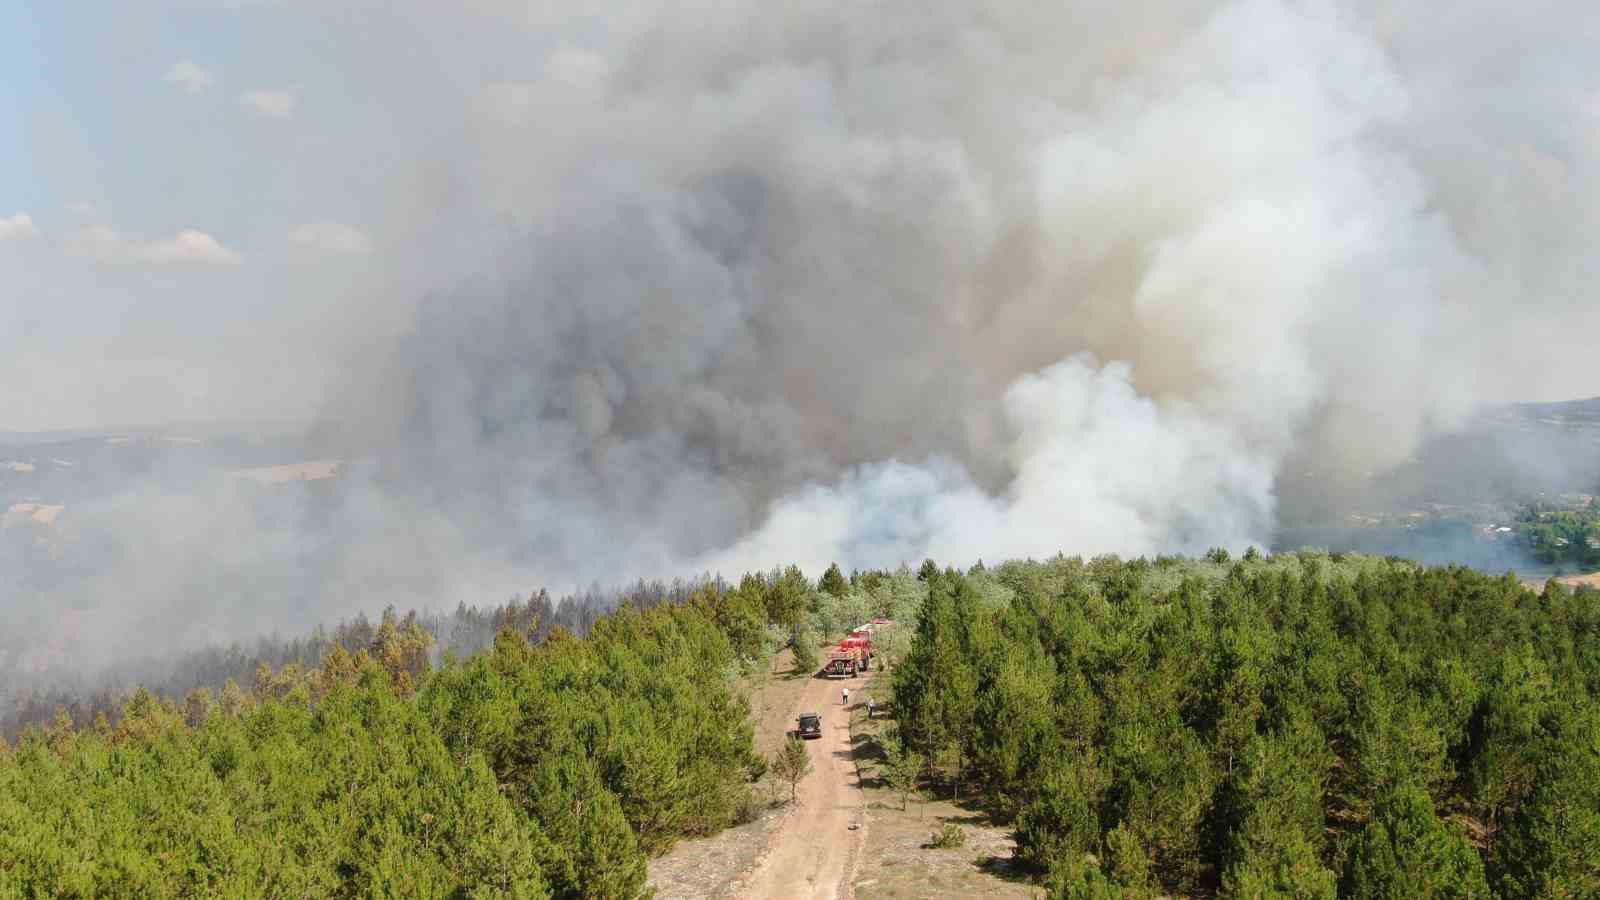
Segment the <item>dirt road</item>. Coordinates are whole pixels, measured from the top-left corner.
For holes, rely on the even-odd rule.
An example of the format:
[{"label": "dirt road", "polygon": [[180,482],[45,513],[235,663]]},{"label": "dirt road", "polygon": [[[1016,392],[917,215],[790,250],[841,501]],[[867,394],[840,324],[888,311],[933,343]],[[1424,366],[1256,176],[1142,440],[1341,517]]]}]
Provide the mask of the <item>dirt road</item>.
[{"label": "dirt road", "polygon": [[861,701],[857,694],[863,679],[834,680],[812,678],[788,722],[806,710],[822,714],[823,737],[808,741],[814,769],[798,787],[798,804],[790,810],[758,865],[742,879],[736,894],[741,897],[804,900],[846,900],[852,896],[851,884],[866,832],[864,801],[852,755],[847,709],[841,705],[840,688],[851,687],[853,706]]}]

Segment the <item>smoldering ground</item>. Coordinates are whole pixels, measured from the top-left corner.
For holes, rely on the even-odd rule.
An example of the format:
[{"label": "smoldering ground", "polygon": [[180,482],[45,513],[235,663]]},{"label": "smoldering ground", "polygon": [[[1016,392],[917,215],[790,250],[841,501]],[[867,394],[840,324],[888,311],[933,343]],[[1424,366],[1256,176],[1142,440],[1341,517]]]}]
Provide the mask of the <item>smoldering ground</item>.
[{"label": "smoldering ground", "polygon": [[[794,561],[810,569],[1029,555],[1181,552],[1268,542],[1279,515],[1275,486],[1290,453],[1373,471],[1404,461],[1426,434],[1460,425],[1479,403],[1594,393],[1595,369],[1582,347],[1600,315],[1589,243],[1600,209],[1600,109],[1595,14],[1580,1],[1525,5],[1370,2],[634,4],[614,17],[486,0],[458,10],[411,4],[327,22],[344,69],[384,104],[383,77],[415,62],[343,33],[374,14],[403,18],[440,47],[479,27],[522,38],[525,52],[482,65],[466,103],[417,106],[448,146],[431,146],[392,215],[385,252],[415,278],[350,292],[323,315],[345,335],[315,436],[329,452],[380,459],[376,475],[348,483],[317,533],[220,512],[206,500],[93,579],[74,604],[94,611],[99,641],[134,630],[157,643],[199,621],[206,635],[266,624],[300,628],[352,609],[664,573],[741,570]],[[286,1],[274,14],[316,20],[312,10]],[[36,602],[29,629],[59,626]]]}]

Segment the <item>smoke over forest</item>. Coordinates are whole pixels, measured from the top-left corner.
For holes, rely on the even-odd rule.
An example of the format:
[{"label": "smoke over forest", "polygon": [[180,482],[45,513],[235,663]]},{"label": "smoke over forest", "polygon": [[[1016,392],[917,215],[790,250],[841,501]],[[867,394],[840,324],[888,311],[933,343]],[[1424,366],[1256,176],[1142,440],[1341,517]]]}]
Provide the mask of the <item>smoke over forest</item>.
[{"label": "smoke over forest", "polygon": [[[631,4],[618,18],[596,21],[585,4],[404,4],[381,13],[360,3],[326,19],[290,0],[255,14],[318,22],[351,82],[430,140],[401,140],[407,176],[394,182],[372,268],[298,323],[333,340],[275,346],[275,367],[321,373],[308,453],[354,461],[332,490],[293,492],[268,504],[210,479],[148,475],[75,511],[99,542],[95,564],[66,579],[17,578],[0,592],[0,662],[30,666],[308,627],[388,605],[446,608],[548,584],[553,590],[798,563],[806,570],[1070,554],[1156,554],[1268,545],[1283,514],[1279,488],[1288,468],[1379,473],[1406,460],[1427,436],[1460,427],[1484,404],[1598,394],[1588,341],[1600,322],[1600,259],[1588,247],[1600,221],[1600,19],[1581,1],[1536,3],[1302,2]],[[451,102],[408,99],[384,80],[476,28],[511,46]],[[405,46],[360,39],[378,17],[404,25]]]}]

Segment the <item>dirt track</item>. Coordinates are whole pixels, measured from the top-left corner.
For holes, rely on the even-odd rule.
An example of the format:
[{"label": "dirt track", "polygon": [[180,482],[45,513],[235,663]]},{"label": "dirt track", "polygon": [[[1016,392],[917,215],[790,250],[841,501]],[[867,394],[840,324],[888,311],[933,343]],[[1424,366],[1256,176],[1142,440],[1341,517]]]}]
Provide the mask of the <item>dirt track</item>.
[{"label": "dirt track", "polygon": [[735,895],[754,898],[793,898],[807,900],[841,900],[852,896],[851,884],[866,832],[864,797],[859,784],[850,741],[848,712],[840,703],[840,688],[851,687],[853,706],[861,699],[856,695],[863,683],[860,679],[838,680],[812,678],[788,720],[791,724],[801,711],[819,711],[823,720],[823,737],[807,742],[814,769],[798,787],[798,803],[790,809],[756,866],[741,879]]}]

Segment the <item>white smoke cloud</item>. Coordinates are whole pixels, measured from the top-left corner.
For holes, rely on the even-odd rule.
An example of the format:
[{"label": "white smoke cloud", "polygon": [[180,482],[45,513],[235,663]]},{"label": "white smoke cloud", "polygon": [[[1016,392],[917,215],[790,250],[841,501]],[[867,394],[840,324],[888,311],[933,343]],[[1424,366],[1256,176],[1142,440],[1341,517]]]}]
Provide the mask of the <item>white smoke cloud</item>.
[{"label": "white smoke cloud", "polygon": [[[1425,164],[1400,138],[1416,125],[1415,87],[1360,11],[1266,1],[1195,6],[1192,14],[1097,22],[1093,41],[1072,35],[1069,21],[995,5],[971,20],[856,13],[827,5],[777,15],[742,10],[690,28],[649,15],[620,27],[615,47],[552,52],[539,80],[486,89],[476,125],[490,204],[527,222],[542,250],[487,311],[489,332],[421,334],[478,352],[444,367],[484,387],[515,371],[512,396],[451,397],[468,422],[496,423],[494,444],[451,440],[454,456],[517,454],[543,417],[580,420],[581,450],[553,461],[566,484],[595,480],[587,514],[675,537],[691,514],[618,489],[607,459],[673,434],[684,455],[647,458],[661,477],[700,479],[721,522],[695,542],[668,542],[699,564],[734,570],[784,561],[825,533],[817,553],[867,565],[936,553],[944,558],[1096,550],[1142,553],[1266,542],[1272,531],[1276,469],[1312,433],[1332,451],[1377,467],[1401,460],[1429,428],[1461,420],[1481,385],[1473,311],[1504,309],[1509,298],[1468,296],[1494,261],[1459,244]],[[401,406],[439,407],[432,385],[411,380]],[[924,517],[874,511],[915,497]],[[583,371],[614,373],[602,402]],[[592,574],[576,554],[562,554],[554,568]],[[589,557],[603,573],[617,564],[604,552]]]},{"label": "white smoke cloud", "polygon": [[762,529],[731,548],[699,561],[696,569],[736,572],[791,560],[816,572],[835,561],[853,569],[928,559],[1047,557],[1058,553],[1199,552],[1210,546],[1260,544],[1271,525],[1273,458],[1240,443],[1227,429],[1194,410],[1163,410],[1133,389],[1126,364],[1101,365],[1090,355],[1079,355],[1019,381],[1004,396],[1004,408],[1015,435],[1012,451],[1017,476],[1003,494],[995,497],[976,485],[960,465],[941,459],[915,464],[894,461],[863,466],[833,485],[815,485],[778,500]]},{"label": "white smoke cloud", "polygon": [[[647,6],[546,55],[536,78],[486,85],[473,109],[474,183],[487,213],[523,224],[529,246],[493,260],[491,283],[446,290],[404,346],[400,378],[377,405],[412,427],[381,436],[433,459],[496,461],[462,477],[490,495],[522,497],[511,533],[535,547],[533,568],[560,578],[627,577],[653,564],[738,571],[807,556],[859,564],[1068,552],[1150,553],[1267,543],[1274,527],[1278,470],[1297,449],[1364,470],[1400,462],[1427,432],[1460,423],[1477,402],[1528,394],[1529,375],[1498,364],[1541,321],[1594,321],[1577,281],[1551,280],[1559,265],[1529,270],[1524,241],[1464,239],[1463,235],[1550,217],[1502,203],[1486,226],[1475,182],[1453,175],[1462,158],[1514,159],[1540,203],[1570,203],[1576,169],[1512,122],[1484,124],[1471,41],[1456,58],[1426,37],[1435,24],[1420,7],[1246,1],[1140,5],[1111,18],[1074,3],[1048,11],[993,3],[929,13],[825,3],[787,11],[737,7],[699,16]],[[1552,111],[1592,99],[1538,83]],[[508,512],[465,507],[465,521],[505,522]]]}]

